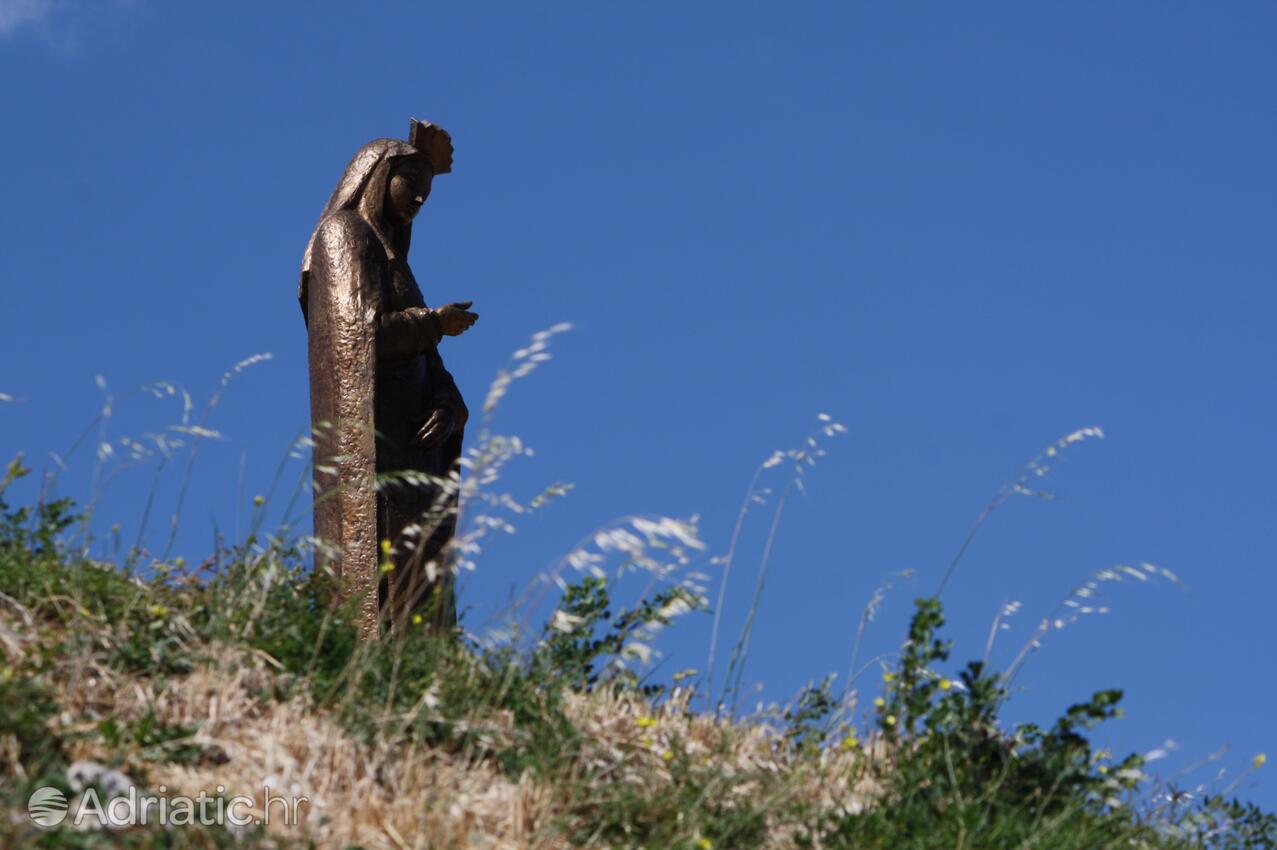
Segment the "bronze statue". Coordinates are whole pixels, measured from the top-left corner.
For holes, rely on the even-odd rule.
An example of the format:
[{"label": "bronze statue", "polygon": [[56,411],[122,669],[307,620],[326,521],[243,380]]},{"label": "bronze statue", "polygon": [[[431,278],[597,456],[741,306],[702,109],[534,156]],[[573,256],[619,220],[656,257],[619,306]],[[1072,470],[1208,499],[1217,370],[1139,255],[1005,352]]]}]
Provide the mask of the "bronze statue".
[{"label": "bronze statue", "polygon": [[466,301],[430,310],[407,263],[413,218],[429,195],[433,176],[451,172],[453,148],[447,131],[413,118],[408,142],[379,138],[356,152],[320,216],[304,255],[298,296],[308,332],[311,410],[314,433],[315,536],[331,545],[331,556],[316,555],[317,567],[328,561],[340,578],[342,597],[358,599],[360,629],[367,637],[379,634],[382,626],[399,627],[408,612],[417,612],[442,629],[456,620],[448,549],[457,521],[457,482],[467,408],[437,349],[443,337],[460,335],[478,319]]}]

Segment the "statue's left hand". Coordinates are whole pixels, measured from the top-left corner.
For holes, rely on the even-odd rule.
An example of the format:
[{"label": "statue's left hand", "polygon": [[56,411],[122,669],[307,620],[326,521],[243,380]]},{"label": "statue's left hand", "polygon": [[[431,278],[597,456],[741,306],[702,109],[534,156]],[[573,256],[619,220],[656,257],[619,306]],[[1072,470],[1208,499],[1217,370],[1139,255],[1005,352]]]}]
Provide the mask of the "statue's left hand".
[{"label": "statue's left hand", "polygon": [[453,412],[446,408],[440,408],[436,409],[421,427],[417,435],[417,441],[420,446],[428,449],[440,446],[452,435],[456,426],[456,418]]}]

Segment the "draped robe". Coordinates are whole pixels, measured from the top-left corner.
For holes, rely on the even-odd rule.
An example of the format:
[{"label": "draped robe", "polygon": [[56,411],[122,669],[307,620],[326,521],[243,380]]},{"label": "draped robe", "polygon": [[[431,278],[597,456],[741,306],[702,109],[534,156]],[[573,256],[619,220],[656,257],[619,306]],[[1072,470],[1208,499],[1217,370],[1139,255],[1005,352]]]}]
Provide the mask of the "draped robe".
[{"label": "draped robe", "polygon": [[[450,626],[456,617],[447,547],[456,527],[458,462],[467,412],[461,396],[438,351],[437,327],[425,312],[426,303],[406,261],[410,230],[398,228],[399,244],[390,244],[384,223],[373,217],[381,211],[392,158],[416,154],[410,146],[396,140],[378,140],[357,153],[317,225],[304,260],[300,300],[308,331],[312,423],[314,428],[315,534],[334,548],[327,562],[340,578],[342,597],[357,599],[360,628],[367,636],[379,633],[378,621],[395,624],[409,611],[425,608],[435,625]],[[415,438],[422,424],[440,407],[453,413],[457,427],[441,446],[425,449]]]}]

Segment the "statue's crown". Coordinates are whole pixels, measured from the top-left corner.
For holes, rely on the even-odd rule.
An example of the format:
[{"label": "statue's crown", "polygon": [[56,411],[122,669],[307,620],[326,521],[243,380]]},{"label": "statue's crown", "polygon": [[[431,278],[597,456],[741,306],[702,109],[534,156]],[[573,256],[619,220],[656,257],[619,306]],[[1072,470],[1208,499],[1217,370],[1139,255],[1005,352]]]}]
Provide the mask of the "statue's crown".
[{"label": "statue's crown", "polygon": [[450,135],[446,130],[428,121],[412,118],[407,142],[428,158],[435,175],[451,172],[453,154],[454,150]]}]

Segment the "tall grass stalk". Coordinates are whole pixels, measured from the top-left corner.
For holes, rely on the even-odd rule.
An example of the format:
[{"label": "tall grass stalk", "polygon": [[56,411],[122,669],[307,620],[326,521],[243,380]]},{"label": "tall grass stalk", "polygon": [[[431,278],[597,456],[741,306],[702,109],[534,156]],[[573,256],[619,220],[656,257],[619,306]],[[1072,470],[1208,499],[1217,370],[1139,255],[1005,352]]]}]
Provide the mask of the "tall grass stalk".
[{"label": "tall grass stalk", "polygon": [[1030,488],[1030,482],[1048,476],[1065,449],[1076,443],[1092,438],[1104,438],[1103,430],[1097,427],[1086,427],[1074,431],[1055,441],[1027,463],[1018,474],[1002,485],[994,496],[981,510],[945,571],[934,594],[935,598],[941,598],[958,565],[980,530],[993,513],[1014,495],[1026,495],[1047,499],[1055,498],[1051,493]]}]

